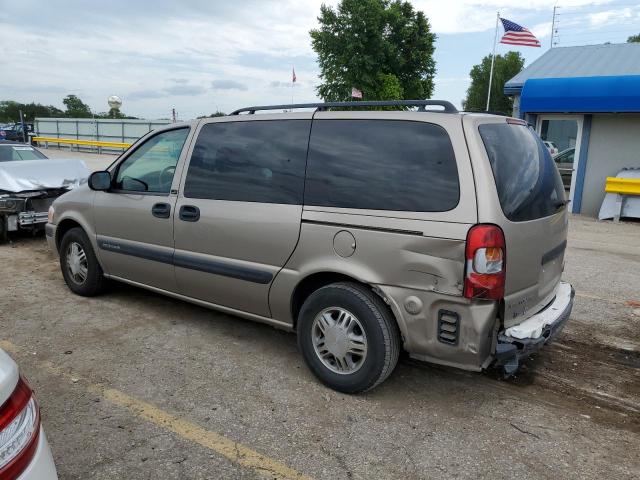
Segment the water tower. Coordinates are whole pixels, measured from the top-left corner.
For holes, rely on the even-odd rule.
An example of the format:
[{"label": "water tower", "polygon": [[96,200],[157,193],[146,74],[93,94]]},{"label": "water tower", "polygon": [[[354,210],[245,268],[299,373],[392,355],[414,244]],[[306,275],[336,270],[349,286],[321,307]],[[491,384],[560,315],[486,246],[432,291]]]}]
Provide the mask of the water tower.
[{"label": "water tower", "polygon": [[122,99],[118,96],[112,95],[108,97],[108,104],[110,108],[109,113],[109,118],[120,118],[119,114],[120,110],[119,110],[122,104]]}]

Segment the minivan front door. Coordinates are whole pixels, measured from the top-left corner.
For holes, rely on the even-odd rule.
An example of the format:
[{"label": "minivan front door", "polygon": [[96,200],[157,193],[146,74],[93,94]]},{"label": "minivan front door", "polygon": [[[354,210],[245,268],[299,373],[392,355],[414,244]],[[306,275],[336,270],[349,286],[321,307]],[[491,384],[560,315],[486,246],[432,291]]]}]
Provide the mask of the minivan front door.
[{"label": "minivan front door", "polygon": [[266,317],[270,316],[268,297],[271,282],[293,252],[299,237],[306,157],[312,113],[302,113],[293,119],[277,120],[271,115],[251,115],[249,121],[244,117],[230,117],[208,121],[201,126],[193,146],[190,161],[180,189],[174,222],[175,253],[174,260],[178,290],[181,294],[214,304]]},{"label": "minivan front door", "polygon": [[170,291],[176,291],[175,274],[173,264],[173,219],[175,211],[176,195],[171,193],[172,183],[177,188],[178,178],[175,174],[179,164],[182,150],[189,133],[188,127],[162,131],[149,137],[112,170],[112,188],[105,192],[96,192],[94,203],[95,226],[99,257],[108,275]]}]

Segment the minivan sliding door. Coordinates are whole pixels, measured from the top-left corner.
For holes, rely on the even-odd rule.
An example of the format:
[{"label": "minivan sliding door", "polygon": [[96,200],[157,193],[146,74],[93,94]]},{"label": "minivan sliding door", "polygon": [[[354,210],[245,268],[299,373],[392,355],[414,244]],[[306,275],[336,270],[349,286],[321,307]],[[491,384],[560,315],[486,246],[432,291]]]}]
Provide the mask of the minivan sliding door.
[{"label": "minivan sliding door", "polygon": [[174,223],[175,252],[174,260],[178,289],[181,294],[214,304],[262,316],[270,316],[268,297],[270,285],[293,251],[299,237],[307,146],[311,123],[311,113],[303,113],[283,120],[271,115],[250,115],[215,119],[202,124],[193,145],[189,164],[180,189]]}]

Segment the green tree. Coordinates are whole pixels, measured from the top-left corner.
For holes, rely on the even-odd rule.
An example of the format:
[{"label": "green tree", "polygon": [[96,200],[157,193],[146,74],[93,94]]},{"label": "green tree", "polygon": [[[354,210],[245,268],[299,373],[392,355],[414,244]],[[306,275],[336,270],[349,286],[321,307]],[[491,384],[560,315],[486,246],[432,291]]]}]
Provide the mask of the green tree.
[{"label": "green tree", "polygon": [[113,119],[123,119],[127,116],[121,112],[119,108],[110,108],[107,117]]},{"label": "green tree", "polygon": [[17,122],[20,118],[19,112],[22,111],[25,119],[31,122],[36,117],[61,117],[65,114],[63,111],[51,105],[47,106],[42,104],[32,103],[25,104],[9,100],[0,101],[0,122]]},{"label": "green tree", "polygon": [[65,105],[66,109],[65,116],[73,118],[88,118],[92,117],[92,113],[89,106],[84,103],[80,98],[75,95],[71,94],[66,96],[63,100],[63,104]]},{"label": "green tree", "polygon": [[225,113],[218,110],[215,110],[217,111],[209,115],[204,115],[196,117],[199,119],[205,118],[222,117],[227,115]]},{"label": "green tree", "polygon": [[628,36],[627,43],[640,43],[640,34],[636,34],[638,35],[633,35],[629,37]]},{"label": "green tree", "polygon": [[136,119],[139,117],[130,116],[125,114],[121,111],[119,109],[115,109],[111,108],[108,112],[102,112],[94,114],[93,113],[93,117],[100,119]]},{"label": "green tree", "polygon": [[423,12],[415,11],[409,2],[397,0],[342,0],[335,10],[331,7],[322,4],[319,19],[320,27],[311,31],[312,46],[318,57],[322,82],[317,88],[318,95],[326,101],[339,101],[350,98],[352,86],[361,90],[365,100],[421,99],[430,98],[434,88],[435,62],[433,58],[435,34],[431,33],[429,23]]},{"label": "green tree", "polygon": [[[495,59],[494,74],[492,84],[489,110],[507,114],[511,114],[513,107],[513,99],[503,93],[505,83],[522,70],[524,66],[524,59],[519,52],[510,51],[503,55],[496,55]],[[463,102],[463,109],[471,111],[485,111],[486,105],[491,65],[491,54],[482,59],[481,63],[472,67],[470,74],[471,80],[471,84],[467,91],[466,99]]]}]

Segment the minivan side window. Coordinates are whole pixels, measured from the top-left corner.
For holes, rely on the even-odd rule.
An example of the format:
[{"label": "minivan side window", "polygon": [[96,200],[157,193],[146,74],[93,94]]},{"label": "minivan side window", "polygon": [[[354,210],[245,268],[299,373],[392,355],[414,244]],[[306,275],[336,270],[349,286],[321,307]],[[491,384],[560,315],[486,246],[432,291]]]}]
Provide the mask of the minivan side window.
[{"label": "minivan side window", "polygon": [[178,160],[188,134],[188,127],[163,132],[151,137],[140,146],[122,163],[118,167],[114,188],[118,190],[167,194],[169,193]]},{"label": "minivan side window", "polygon": [[308,157],[307,178],[305,193],[305,205],[361,209],[420,212],[443,212],[455,208],[459,201],[459,181],[456,160],[448,133],[440,126],[424,122],[385,120],[316,120],[313,124]]},{"label": "minivan side window", "polygon": [[184,197],[193,198],[285,204],[302,204],[306,156],[311,120],[258,120],[248,121],[209,123],[203,126],[194,147],[185,182]]},{"label": "minivan side window", "polygon": [[479,126],[479,132],[485,147],[493,173],[500,203],[506,218],[514,222],[534,220],[554,214],[566,205],[564,188],[560,174],[549,152],[538,135],[525,125],[510,124],[505,122],[483,124]]}]

